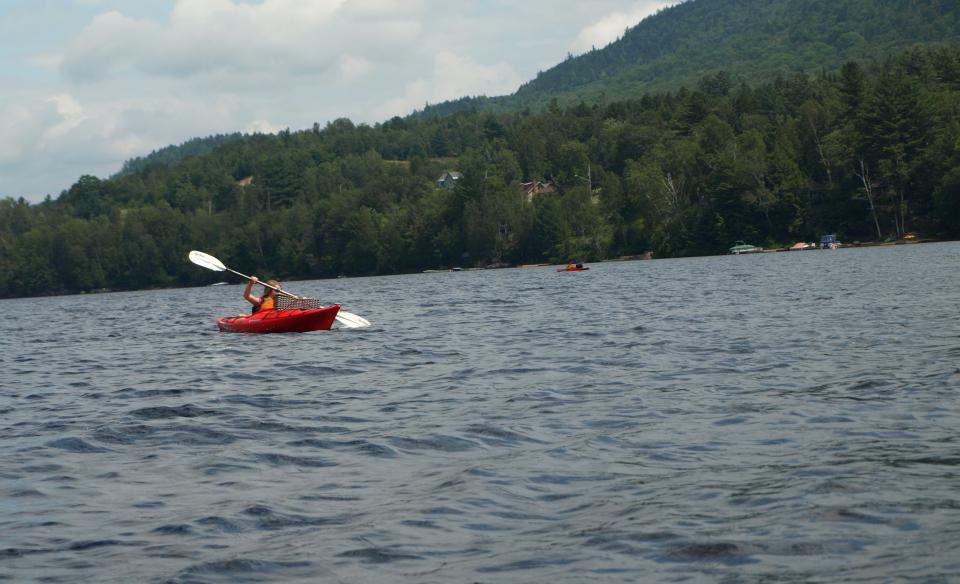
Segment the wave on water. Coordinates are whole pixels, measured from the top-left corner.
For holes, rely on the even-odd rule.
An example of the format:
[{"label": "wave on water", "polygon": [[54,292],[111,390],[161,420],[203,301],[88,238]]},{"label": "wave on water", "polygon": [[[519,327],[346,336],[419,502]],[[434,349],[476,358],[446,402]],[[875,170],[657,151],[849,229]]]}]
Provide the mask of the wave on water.
[{"label": "wave on water", "polygon": [[694,581],[779,582],[954,581],[960,574],[960,508],[955,501],[960,407],[954,398],[960,377],[958,243],[836,251],[601,264],[580,278],[562,278],[550,267],[302,283],[344,300],[377,325],[368,329],[265,336],[217,333],[215,318],[242,310],[243,299],[230,287],[33,299],[0,341],[8,382],[0,396],[0,506],[0,580],[50,582],[581,582]]}]

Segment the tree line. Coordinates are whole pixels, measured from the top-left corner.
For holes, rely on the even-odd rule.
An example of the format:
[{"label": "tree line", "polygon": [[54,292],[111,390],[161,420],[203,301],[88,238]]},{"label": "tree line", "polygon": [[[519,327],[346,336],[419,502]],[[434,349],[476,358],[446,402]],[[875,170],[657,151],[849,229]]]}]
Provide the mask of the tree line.
[{"label": "tree line", "polygon": [[[930,237],[953,238],[960,233],[960,48],[917,47],[870,69],[850,61],[835,73],[798,73],[759,85],[735,84],[725,71],[702,78],[695,87],[614,102],[502,113],[463,111],[441,118],[397,118],[372,126],[341,119],[300,131],[227,139],[215,150],[166,164],[144,164],[107,180],[85,175],[57,198],[33,205],[10,198],[0,200],[0,288],[1,297],[206,284],[220,276],[197,268],[184,259],[191,248],[207,251],[248,272],[290,279],[413,272],[429,268],[597,260],[652,251],[658,258],[723,253],[736,239],[767,246],[814,240],[824,233],[837,233],[843,241],[893,239],[913,230]],[[522,181],[550,181],[557,190],[530,198],[519,188]],[[463,173],[452,190],[439,187],[435,181],[448,169]]]}]

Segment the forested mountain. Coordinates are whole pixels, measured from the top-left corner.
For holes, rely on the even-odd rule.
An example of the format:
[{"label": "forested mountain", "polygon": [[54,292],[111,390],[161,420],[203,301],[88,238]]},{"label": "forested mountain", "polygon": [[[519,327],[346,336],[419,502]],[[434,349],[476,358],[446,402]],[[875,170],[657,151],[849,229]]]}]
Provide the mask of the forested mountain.
[{"label": "forested mountain", "polygon": [[417,115],[446,115],[462,109],[486,109],[492,111],[508,111],[522,108],[543,109],[553,98],[561,105],[635,98],[649,92],[675,91],[683,86],[693,88],[704,76],[723,70],[727,75],[716,82],[732,84],[772,81],[776,76],[802,71],[814,74],[838,69],[844,62],[877,63],[918,43],[934,47],[960,42],[960,3],[955,0],[691,0],[659,12],[627,30],[620,39],[603,48],[565,60],[519,88],[515,94],[508,96],[467,98],[430,106]]},{"label": "forested mountain", "polygon": [[[843,241],[897,238],[909,229],[933,237],[960,237],[960,46],[932,49],[917,47],[869,68],[850,61],[832,72],[785,74],[767,83],[731,85],[725,70],[702,77],[692,88],[616,101],[507,113],[463,112],[436,119],[396,119],[371,127],[342,119],[307,130],[229,140],[207,154],[189,157],[172,166],[156,165],[107,181],[84,175],[57,199],[36,205],[7,198],[0,203],[0,296],[202,284],[221,277],[185,261],[189,249],[202,249],[256,275],[300,278],[406,272],[441,266],[478,266],[599,259],[654,251],[658,257],[722,253],[739,238],[760,245],[786,244],[836,232]],[[530,198],[519,188],[522,181],[552,181],[557,190]],[[448,169],[463,173],[453,190],[438,187],[436,180]]]},{"label": "forested mountain", "polygon": [[190,156],[196,156],[210,152],[225,142],[241,139],[245,135],[238,132],[229,134],[219,134],[201,138],[193,138],[179,145],[172,145],[161,148],[143,157],[136,157],[125,162],[120,171],[113,176],[118,177],[142,171],[153,165],[171,166]]}]

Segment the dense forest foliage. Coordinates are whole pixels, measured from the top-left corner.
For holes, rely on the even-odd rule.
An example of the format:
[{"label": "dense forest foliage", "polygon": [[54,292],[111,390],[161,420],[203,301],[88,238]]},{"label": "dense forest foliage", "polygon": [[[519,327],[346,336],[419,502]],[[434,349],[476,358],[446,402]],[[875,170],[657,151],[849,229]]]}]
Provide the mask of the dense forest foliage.
[{"label": "dense forest foliage", "polygon": [[[249,273],[289,279],[407,272],[443,266],[479,266],[600,259],[653,251],[658,257],[722,253],[737,240],[771,246],[837,233],[843,241],[897,238],[908,230],[935,237],[960,237],[960,48],[916,48],[871,69],[849,62],[836,71],[812,76],[802,72],[761,85],[734,84],[725,71],[702,78],[695,87],[603,104],[550,107],[542,113],[463,112],[439,119],[393,119],[377,126],[357,125],[346,119],[300,131],[228,140],[211,153],[189,157],[172,166],[154,165],[107,181],[86,175],[56,199],[35,205],[7,198],[0,203],[0,296],[204,284],[221,277],[187,262],[188,249],[204,250]],[[529,198],[520,188],[522,181],[552,181],[557,190]],[[463,173],[453,189],[439,188],[437,180],[448,169]]]},{"label": "dense forest foliage", "polygon": [[844,62],[875,63],[917,44],[960,44],[960,4],[955,0],[693,0],[660,11],[626,31],[618,41],[569,59],[539,74],[512,95],[497,97],[469,97],[426,107],[418,116],[441,116],[466,109],[509,111],[525,107],[539,111],[555,98],[560,105],[620,101],[647,92],[675,91],[682,86],[693,87],[702,76],[724,69],[735,84],[766,82],[785,72],[807,71],[814,74],[839,68]]},{"label": "dense forest foliage", "polygon": [[218,134],[205,137],[193,138],[179,145],[170,145],[156,150],[145,156],[132,158],[124,163],[120,171],[113,176],[118,177],[132,174],[146,170],[149,166],[171,166],[190,156],[195,156],[208,153],[227,142],[243,138],[244,134],[238,132],[229,134]]}]

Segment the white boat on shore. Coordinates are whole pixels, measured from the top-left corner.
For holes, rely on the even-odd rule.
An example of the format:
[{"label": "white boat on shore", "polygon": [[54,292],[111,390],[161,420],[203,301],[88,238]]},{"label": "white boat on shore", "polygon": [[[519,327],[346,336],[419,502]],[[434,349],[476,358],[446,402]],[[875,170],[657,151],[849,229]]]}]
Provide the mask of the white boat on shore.
[{"label": "white boat on shore", "polygon": [[741,241],[737,241],[735,245],[729,248],[729,253],[735,255],[747,254],[752,253],[761,253],[764,251],[762,247],[755,246]]}]

